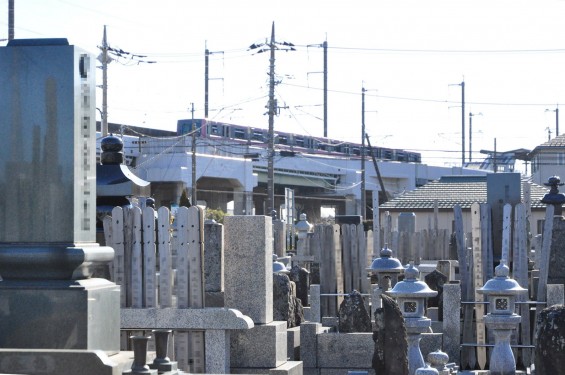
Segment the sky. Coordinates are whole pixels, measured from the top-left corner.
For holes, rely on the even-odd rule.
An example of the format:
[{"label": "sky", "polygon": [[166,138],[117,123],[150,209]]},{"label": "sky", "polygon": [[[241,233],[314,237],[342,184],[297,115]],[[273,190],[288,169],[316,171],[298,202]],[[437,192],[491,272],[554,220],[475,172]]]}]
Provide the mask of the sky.
[{"label": "sky", "polygon": [[[66,37],[70,43],[98,56],[105,24],[109,46],[137,56],[116,58],[108,67],[108,121],[129,125],[174,130],[178,119],[204,117],[204,50],[209,49],[209,119],[264,128],[268,127],[267,105],[269,75],[269,54],[248,49],[251,45],[269,42],[273,22],[278,47],[275,57],[276,88],[275,93],[280,110],[274,121],[274,130],[323,137],[323,41],[328,43],[328,138],[361,143],[362,125],[362,91],[365,90],[365,129],[373,145],[422,152],[423,162],[431,165],[460,166],[462,161],[462,81],[465,85],[465,160],[469,161],[469,147],[474,162],[485,156],[479,150],[532,149],[556,135],[556,111],[565,101],[565,0],[356,0],[347,2],[331,0],[248,0],[161,0],[15,0],[15,38]],[[8,0],[0,0],[0,46],[4,46],[8,37]],[[294,44],[295,51],[285,50],[283,42]],[[97,89],[97,107],[101,108],[101,90]],[[472,141],[469,145],[469,117],[472,121]],[[102,73],[97,71],[97,84],[102,84]],[[561,132],[565,132],[565,105],[562,124]]]}]

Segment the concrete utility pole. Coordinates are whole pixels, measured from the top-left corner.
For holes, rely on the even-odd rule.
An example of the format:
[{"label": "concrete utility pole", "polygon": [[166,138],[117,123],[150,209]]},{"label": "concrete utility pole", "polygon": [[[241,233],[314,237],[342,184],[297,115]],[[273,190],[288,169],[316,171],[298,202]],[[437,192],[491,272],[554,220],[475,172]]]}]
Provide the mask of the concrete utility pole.
[{"label": "concrete utility pole", "polygon": [[323,46],[324,60],[323,84],[323,105],[324,133],[324,137],[328,137],[328,125],[327,116],[328,102],[327,98],[328,88],[328,65],[327,54],[328,46],[327,41],[324,41],[322,45]]},{"label": "concrete utility pole", "polygon": [[556,109],[552,110],[550,109],[546,109],[545,112],[555,112],[555,136],[558,136],[559,134],[559,109],[557,104]]},{"label": "concrete utility pole", "polygon": [[266,210],[265,215],[270,215],[274,208],[274,164],[273,166],[274,158],[274,126],[275,104],[274,94],[275,78],[275,25],[273,21],[272,26],[272,30],[270,44],[270,59],[269,82],[268,123],[268,160],[267,193]]},{"label": "concrete utility pole", "polygon": [[462,97],[461,102],[462,112],[462,167],[464,167],[465,161],[465,83],[463,80],[461,83]]},{"label": "concrete utility pole", "polygon": [[362,141],[360,153],[361,157],[361,203],[360,201],[361,207],[361,222],[363,222],[365,217],[366,209],[366,196],[365,173],[365,95],[366,89],[362,86],[362,133],[361,135]]},{"label": "concrete utility pole", "polygon": [[472,162],[472,120],[473,116],[482,116],[482,112],[476,113],[469,112],[469,152],[468,150],[469,156],[469,162]]},{"label": "concrete utility pole", "polygon": [[[222,51],[211,52],[205,44],[205,72],[204,76],[205,86],[204,91],[205,95],[204,100],[204,118],[207,119],[209,114],[209,83],[210,79],[209,74],[209,56],[214,54],[221,53],[225,53]],[[217,79],[223,80],[223,78],[212,78]]]},{"label": "concrete utility pole", "polygon": [[9,15],[8,30],[8,39],[9,41],[14,39],[14,32],[15,20],[14,11],[15,7],[14,2],[16,0],[9,0],[8,11]]},{"label": "concrete utility pole", "polygon": [[210,53],[205,44],[205,85],[204,112],[204,118],[206,119],[208,118],[209,88],[209,55]]},{"label": "concrete utility pole", "polygon": [[197,187],[196,172],[196,130],[194,120],[194,103],[191,103],[192,123],[191,127],[192,133],[192,204],[197,206],[197,190],[196,185]]},{"label": "concrete utility pole", "polygon": [[109,62],[108,51],[107,37],[106,30],[106,25],[104,26],[102,46],[101,48],[102,52],[100,59],[102,64],[102,99],[101,128],[102,136],[105,137],[108,135],[107,104],[107,88],[108,90],[107,81],[107,66]]}]

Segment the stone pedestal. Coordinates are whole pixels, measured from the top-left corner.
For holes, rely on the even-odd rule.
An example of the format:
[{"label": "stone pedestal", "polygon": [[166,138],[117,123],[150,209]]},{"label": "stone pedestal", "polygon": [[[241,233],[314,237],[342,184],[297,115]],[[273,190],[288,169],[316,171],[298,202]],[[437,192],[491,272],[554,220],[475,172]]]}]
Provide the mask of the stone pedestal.
[{"label": "stone pedestal", "polygon": [[134,357],[133,352],[121,352],[117,354],[109,356],[103,352],[98,350],[58,350],[36,349],[0,349],[0,373],[5,374],[50,375],[72,374],[91,375],[121,375],[123,371],[130,368]]},{"label": "stone pedestal", "polygon": [[286,322],[278,321],[274,321],[267,324],[256,325],[252,329],[241,331],[235,331],[231,336],[231,364],[232,368],[242,368],[246,367],[265,368],[272,368],[277,367],[285,363],[287,359],[287,347]]},{"label": "stone pedestal", "polygon": [[104,279],[85,279],[81,280],[20,281],[12,280],[0,282],[0,348],[105,350],[109,354],[119,351],[120,312],[119,307],[120,289],[117,285]]}]

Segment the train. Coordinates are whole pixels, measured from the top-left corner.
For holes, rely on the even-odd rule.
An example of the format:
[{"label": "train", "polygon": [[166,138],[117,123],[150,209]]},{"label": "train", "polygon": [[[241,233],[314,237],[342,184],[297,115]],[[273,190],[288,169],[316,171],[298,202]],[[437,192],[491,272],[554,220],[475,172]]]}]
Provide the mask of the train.
[{"label": "train", "polygon": [[[237,143],[255,145],[266,145],[268,141],[268,129],[232,124],[204,119],[179,119],[177,123],[177,135],[189,134],[195,128],[197,137],[221,140],[229,140]],[[317,137],[284,132],[276,131],[274,137],[274,143],[277,149],[282,150],[301,153],[348,157],[361,157],[363,146],[359,143],[346,142],[322,137]],[[376,159],[391,161],[421,163],[421,154],[417,152],[373,146],[372,150]],[[370,156],[369,146],[365,145],[364,156]]]}]

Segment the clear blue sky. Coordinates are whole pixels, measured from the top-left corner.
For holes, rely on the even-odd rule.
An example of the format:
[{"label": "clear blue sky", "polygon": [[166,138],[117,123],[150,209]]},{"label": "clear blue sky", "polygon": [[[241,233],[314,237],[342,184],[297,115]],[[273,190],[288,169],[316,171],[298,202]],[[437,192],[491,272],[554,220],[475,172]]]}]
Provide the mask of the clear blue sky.
[{"label": "clear blue sky", "polygon": [[[466,85],[466,148],[468,154],[469,112],[483,114],[473,117],[473,160],[480,159],[479,149],[493,149],[495,137],[499,151],[521,148],[532,148],[555,135],[555,107],[564,103],[561,133],[565,129],[565,1],[477,0],[440,1],[414,0],[361,0],[348,2],[329,0],[245,1],[223,0],[202,2],[183,0],[15,0],[16,38],[67,37],[71,43],[97,55],[102,38],[103,25],[107,25],[109,46],[146,57],[141,60],[157,62],[152,65],[120,58],[109,66],[109,121],[141,126],[174,129],[178,118],[191,118],[190,107],[193,102],[197,119],[204,115],[204,50],[206,45],[213,53],[210,58],[210,118],[267,128],[266,106],[268,91],[268,53],[253,54],[247,49],[252,43],[266,42],[275,21],[277,41],[295,43],[297,52],[277,51],[276,70],[280,83],[276,90],[279,105],[286,107],[275,120],[275,130],[322,136],[322,82],[323,54],[319,44],[328,41],[329,89],[328,136],[346,141],[361,142],[361,88],[366,88],[365,125],[374,145],[422,151],[425,163],[439,165],[458,165],[461,160],[461,81]],[[0,40],[8,36],[8,0],[0,0]]]}]

